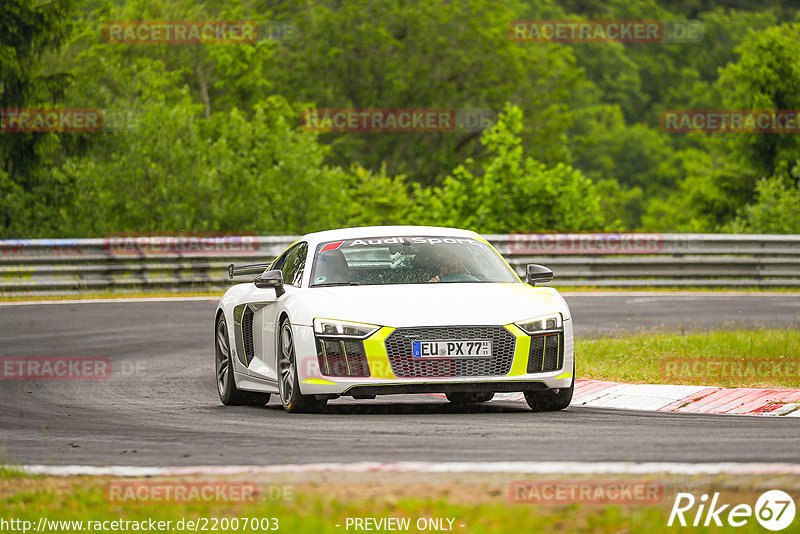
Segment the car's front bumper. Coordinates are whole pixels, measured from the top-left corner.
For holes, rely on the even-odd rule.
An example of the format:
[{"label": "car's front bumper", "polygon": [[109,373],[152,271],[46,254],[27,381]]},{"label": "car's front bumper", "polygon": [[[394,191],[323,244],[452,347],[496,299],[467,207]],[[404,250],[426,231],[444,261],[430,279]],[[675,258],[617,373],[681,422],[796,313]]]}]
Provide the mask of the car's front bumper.
[{"label": "car's front bumper", "polygon": [[527,372],[532,338],[514,325],[503,325],[516,338],[510,370],[506,374],[487,376],[426,376],[400,377],[396,376],[388,355],[385,341],[395,329],[390,327],[383,327],[363,342],[366,359],[369,369],[369,376],[363,377],[341,376],[328,376],[321,371],[317,354],[317,346],[312,327],[294,325],[298,377],[302,394],[310,395],[362,395],[491,391],[498,392],[516,392],[569,387],[573,384],[574,352],[572,321],[568,319],[563,321],[563,352],[558,369],[544,372]]}]

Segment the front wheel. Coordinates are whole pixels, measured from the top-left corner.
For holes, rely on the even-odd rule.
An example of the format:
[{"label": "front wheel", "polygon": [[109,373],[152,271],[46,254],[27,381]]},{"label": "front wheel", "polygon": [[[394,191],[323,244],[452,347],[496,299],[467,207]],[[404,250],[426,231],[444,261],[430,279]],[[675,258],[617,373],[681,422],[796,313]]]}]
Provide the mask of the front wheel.
[{"label": "front wheel", "polygon": [[223,405],[248,405],[263,406],[269,402],[270,394],[242,391],[236,387],[232,354],[227,325],[224,317],[221,313],[215,325],[215,357],[216,379],[219,397]]},{"label": "front wheel", "polygon": [[309,412],[320,411],[327,403],[327,399],[318,399],[314,396],[302,395],[300,391],[296,365],[296,356],[291,325],[288,319],[281,322],[278,352],[279,388],[281,401],[285,410],[290,413]]},{"label": "front wheel", "polygon": [[567,408],[570,404],[573,397],[575,382],[575,367],[573,362],[572,383],[568,388],[550,389],[542,391],[524,392],[525,399],[532,411],[537,412],[559,411]]}]

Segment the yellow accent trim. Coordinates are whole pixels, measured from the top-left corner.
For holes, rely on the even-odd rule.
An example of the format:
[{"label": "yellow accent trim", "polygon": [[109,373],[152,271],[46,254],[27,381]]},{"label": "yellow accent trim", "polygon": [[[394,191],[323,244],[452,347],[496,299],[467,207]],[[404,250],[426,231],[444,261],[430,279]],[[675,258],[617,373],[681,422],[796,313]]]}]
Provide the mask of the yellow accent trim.
[{"label": "yellow accent trim", "polygon": [[302,383],[317,385],[336,385],[336,383],[328,380],[316,378],[309,378],[303,380]]},{"label": "yellow accent trim", "polygon": [[555,378],[557,379],[561,379],[568,378],[572,377],[572,372],[565,372]]},{"label": "yellow accent trim", "polygon": [[364,347],[370,371],[370,378],[394,379],[397,378],[392,371],[384,343],[386,338],[396,329],[389,327],[382,327],[370,337],[364,340]]},{"label": "yellow accent trim", "polygon": [[517,376],[527,374],[527,367],[529,356],[531,337],[514,324],[509,324],[504,327],[511,332],[516,338],[516,344],[514,356],[511,369],[507,376]]}]

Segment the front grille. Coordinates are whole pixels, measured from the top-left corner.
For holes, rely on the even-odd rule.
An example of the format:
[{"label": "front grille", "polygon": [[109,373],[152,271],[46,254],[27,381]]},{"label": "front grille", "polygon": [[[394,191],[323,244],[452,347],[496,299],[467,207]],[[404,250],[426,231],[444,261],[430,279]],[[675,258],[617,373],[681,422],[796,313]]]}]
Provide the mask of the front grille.
[{"label": "front grille", "polygon": [[[386,338],[385,346],[392,369],[396,377],[451,377],[504,376],[510,372],[516,343],[516,337],[502,326],[476,326],[474,327],[447,327],[399,328]],[[492,353],[491,357],[472,358],[468,357],[442,358],[443,359],[414,358],[412,352],[412,341],[427,340],[472,340],[491,339]]]},{"label": "front grille", "polygon": [[245,308],[242,319],[242,333],[246,364],[247,366],[254,358],[253,329],[253,322],[254,312],[248,307]]},{"label": "front grille", "polygon": [[323,375],[335,377],[368,377],[370,373],[362,340],[342,340],[327,338],[317,338],[317,353],[320,370]]},{"label": "front grille", "polygon": [[531,342],[527,370],[528,373],[533,373],[546,372],[558,370],[563,367],[563,333],[536,336],[531,338]]}]

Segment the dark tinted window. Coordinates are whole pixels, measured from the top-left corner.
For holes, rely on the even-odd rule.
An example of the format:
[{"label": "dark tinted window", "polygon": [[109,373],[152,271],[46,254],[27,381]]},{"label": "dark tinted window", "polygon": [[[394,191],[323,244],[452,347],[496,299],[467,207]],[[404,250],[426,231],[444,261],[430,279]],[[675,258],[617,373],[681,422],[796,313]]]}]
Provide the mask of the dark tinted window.
[{"label": "dark tinted window", "polygon": [[270,270],[283,270],[283,266],[285,265],[286,259],[288,255],[294,248],[287,250],[280,256],[274,261],[270,267]]},{"label": "dark tinted window", "polygon": [[513,272],[488,244],[480,240],[467,237],[431,236],[392,236],[336,241],[321,243],[317,248],[310,286],[410,284],[437,282],[465,282],[508,283],[519,282]]},{"label": "dark tinted window", "polygon": [[273,269],[280,269],[283,274],[284,283],[298,287],[300,287],[304,270],[308,248],[307,243],[299,243],[283,255],[273,267]]}]

